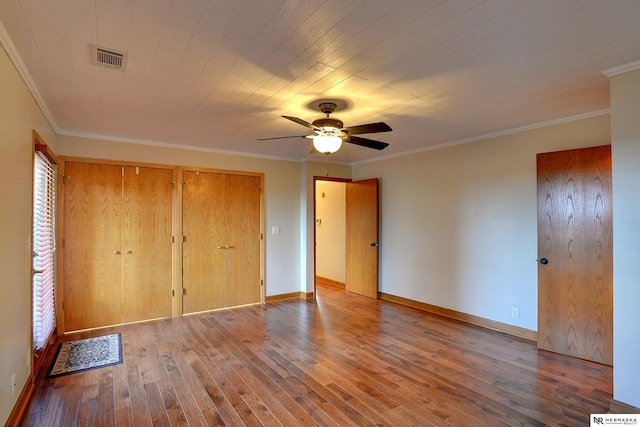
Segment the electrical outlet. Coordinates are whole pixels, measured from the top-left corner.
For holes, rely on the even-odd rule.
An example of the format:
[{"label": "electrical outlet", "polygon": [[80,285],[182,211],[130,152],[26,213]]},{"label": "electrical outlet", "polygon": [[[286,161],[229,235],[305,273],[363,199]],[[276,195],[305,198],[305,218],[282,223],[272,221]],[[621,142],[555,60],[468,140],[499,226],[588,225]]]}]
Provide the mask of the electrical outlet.
[{"label": "electrical outlet", "polygon": [[519,308],[515,307],[512,307],[512,317],[517,319],[518,317],[519,319]]},{"label": "electrical outlet", "polygon": [[12,398],[15,394],[16,384],[16,375],[14,372],[11,377],[11,394]]}]

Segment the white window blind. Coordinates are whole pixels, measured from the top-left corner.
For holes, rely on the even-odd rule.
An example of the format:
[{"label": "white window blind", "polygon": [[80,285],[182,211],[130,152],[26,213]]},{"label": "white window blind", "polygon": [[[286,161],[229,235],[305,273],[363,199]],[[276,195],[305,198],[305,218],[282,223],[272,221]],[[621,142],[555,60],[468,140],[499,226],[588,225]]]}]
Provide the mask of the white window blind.
[{"label": "white window blind", "polygon": [[55,232],[56,166],[41,151],[36,151],[34,161],[34,175],[33,256],[33,331],[34,349],[40,349],[45,346],[55,327],[55,303],[54,299],[55,269]]}]

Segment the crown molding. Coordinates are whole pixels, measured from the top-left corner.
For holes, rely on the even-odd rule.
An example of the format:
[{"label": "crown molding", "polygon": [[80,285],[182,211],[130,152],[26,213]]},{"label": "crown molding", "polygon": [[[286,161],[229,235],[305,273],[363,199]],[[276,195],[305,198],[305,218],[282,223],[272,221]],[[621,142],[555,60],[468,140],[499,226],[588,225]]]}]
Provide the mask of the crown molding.
[{"label": "crown molding", "polygon": [[45,102],[15,46],[2,22],[0,20],[0,43],[3,47],[23,81],[27,87],[43,114],[55,133],[58,134],[60,130]]},{"label": "crown molding", "polygon": [[448,142],[418,149],[403,152],[352,163],[353,166],[385,160],[439,149],[473,142],[513,134],[556,125],[603,115],[610,114],[610,108],[600,110],[548,121],[536,124],[521,127],[478,136],[460,140]]},{"label": "crown molding", "polygon": [[629,63],[611,68],[601,71],[606,77],[610,78],[614,76],[639,69],[640,69],[640,60]]},{"label": "crown molding", "polygon": [[183,150],[203,152],[225,155],[258,158],[262,159],[284,161],[301,163],[309,160],[266,155],[209,148],[152,141],[148,140],[141,140],[129,138],[108,136],[96,134],[61,130],[55,133],[64,136],[75,137],[89,139],[100,141],[106,141],[141,145]]}]

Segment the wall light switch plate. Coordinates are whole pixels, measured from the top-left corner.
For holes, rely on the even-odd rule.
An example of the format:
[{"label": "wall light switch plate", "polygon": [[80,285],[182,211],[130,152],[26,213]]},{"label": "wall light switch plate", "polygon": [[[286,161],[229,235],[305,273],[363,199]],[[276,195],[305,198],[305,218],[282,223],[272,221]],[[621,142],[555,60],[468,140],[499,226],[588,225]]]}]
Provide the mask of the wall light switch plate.
[{"label": "wall light switch plate", "polygon": [[272,227],[272,235],[279,235],[280,233],[280,227]]}]

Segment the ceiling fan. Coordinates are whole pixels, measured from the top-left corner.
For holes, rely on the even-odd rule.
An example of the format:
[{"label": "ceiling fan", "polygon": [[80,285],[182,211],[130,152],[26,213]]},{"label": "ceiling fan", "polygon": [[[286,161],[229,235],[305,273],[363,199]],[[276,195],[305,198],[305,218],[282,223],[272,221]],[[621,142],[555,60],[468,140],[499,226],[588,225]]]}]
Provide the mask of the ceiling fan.
[{"label": "ceiling fan", "polygon": [[316,120],[311,123],[299,118],[290,116],[281,116],[285,118],[313,130],[315,134],[311,135],[302,135],[262,138],[258,140],[267,140],[287,138],[296,138],[300,137],[305,138],[312,139],[314,150],[311,152],[319,152],[327,155],[335,152],[339,150],[343,142],[350,143],[373,149],[381,150],[387,147],[388,143],[355,136],[353,135],[372,133],[387,132],[392,130],[390,126],[383,122],[379,122],[355,126],[345,127],[342,121],[338,119],[330,117],[330,114],[335,111],[337,104],[329,102],[319,104],[319,109],[327,116]]}]

